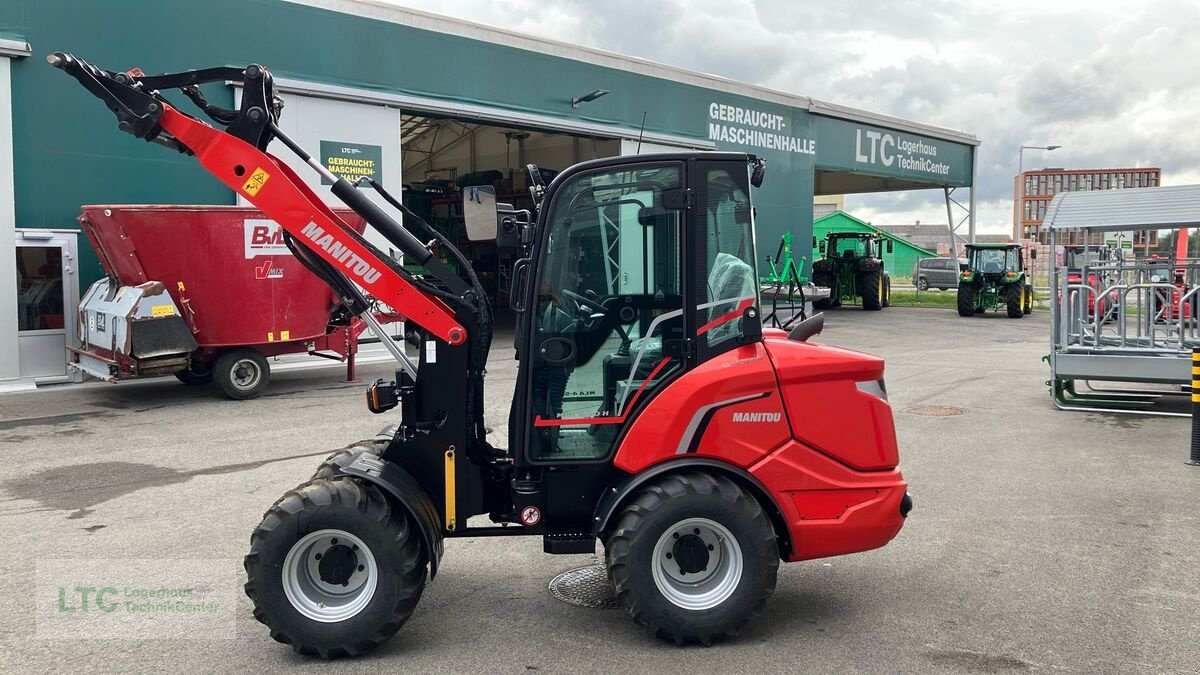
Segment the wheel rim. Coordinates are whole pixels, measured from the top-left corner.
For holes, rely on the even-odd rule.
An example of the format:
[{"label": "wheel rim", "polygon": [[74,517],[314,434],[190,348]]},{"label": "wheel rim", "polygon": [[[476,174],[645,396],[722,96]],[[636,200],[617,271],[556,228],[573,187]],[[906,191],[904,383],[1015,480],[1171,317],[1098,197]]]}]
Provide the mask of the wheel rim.
[{"label": "wheel rim", "polygon": [[721,524],[705,518],[690,518],[674,524],[661,535],[654,549],[652,561],[653,579],[660,593],[673,604],[684,609],[698,611],[714,608],[729,598],[739,585],[744,565],[742,552],[734,535]]},{"label": "wheel rim", "polygon": [[292,607],[307,618],[324,623],[332,623],[346,620],[358,614],[369,604],[377,587],[379,572],[375,559],[368,547],[358,537],[341,530],[327,529],[310,533],[296,542],[287,553],[282,568],[283,589]]},{"label": "wheel rim", "polygon": [[236,361],[233,365],[230,370],[231,375],[230,379],[234,386],[240,390],[249,390],[254,388],[260,381],[262,377],[262,371],[258,364],[251,358],[243,358]]}]

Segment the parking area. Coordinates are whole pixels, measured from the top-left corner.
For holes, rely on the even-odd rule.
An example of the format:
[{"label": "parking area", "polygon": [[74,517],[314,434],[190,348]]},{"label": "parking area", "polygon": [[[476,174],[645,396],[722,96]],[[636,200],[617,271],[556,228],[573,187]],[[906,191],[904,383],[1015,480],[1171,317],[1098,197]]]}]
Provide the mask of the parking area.
[{"label": "parking area", "polygon": [[[707,648],[666,645],[644,634],[619,610],[585,609],[557,601],[546,591],[554,574],[589,562],[589,556],[544,556],[538,538],[453,540],[413,617],[393,640],[363,659],[319,665],[272,641],[240,595],[233,638],[172,640],[39,639],[31,599],[38,562],[51,559],[225,559],[238,566],[261,514],[282,492],[304,480],[328,451],[374,433],[389,420],[365,411],[361,384],[343,384],[338,367],[280,372],[263,398],[236,403],[168,378],[131,384],[66,386],[0,398],[0,515],[4,670],[228,670],[267,672],[301,664],[344,671],[377,668],[423,672],[631,671],[987,672],[1027,670],[1081,672],[1193,672],[1200,659],[1200,574],[1200,469],[1185,466],[1190,428],[1186,419],[1067,413],[1054,410],[1046,388],[1047,314],[1013,320],[991,313],[964,320],[952,310],[893,308],[878,313],[852,308],[831,311],[820,341],[865,350],[887,358],[887,385],[916,509],[893,544],[870,553],[782,566],[767,612],[733,642]],[[510,339],[498,337],[489,370],[488,420],[502,444],[515,375]],[[359,368],[362,381],[390,376],[390,366],[376,362]]]}]

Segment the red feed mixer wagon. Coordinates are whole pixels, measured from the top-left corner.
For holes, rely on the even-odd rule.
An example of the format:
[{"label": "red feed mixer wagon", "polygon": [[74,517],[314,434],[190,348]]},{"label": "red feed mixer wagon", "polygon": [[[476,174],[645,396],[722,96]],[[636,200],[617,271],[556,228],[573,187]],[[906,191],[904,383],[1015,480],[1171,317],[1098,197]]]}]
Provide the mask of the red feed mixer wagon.
[{"label": "red feed mixer wagon", "polygon": [[[294,353],[308,353],[348,362],[348,379],[353,379],[353,360],[359,336],[374,316],[365,320],[348,313],[335,293],[290,252],[278,225],[255,208],[227,206],[87,205],[78,220],[99,256],[106,277],[93,284],[80,303],[79,346],[69,347],[71,367],[108,381],[172,374],[188,385],[215,382],[230,398],[243,399],[261,394],[269,380],[268,357]],[[362,218],[346,210],[339,215],[360,233],[365,228]]]}]

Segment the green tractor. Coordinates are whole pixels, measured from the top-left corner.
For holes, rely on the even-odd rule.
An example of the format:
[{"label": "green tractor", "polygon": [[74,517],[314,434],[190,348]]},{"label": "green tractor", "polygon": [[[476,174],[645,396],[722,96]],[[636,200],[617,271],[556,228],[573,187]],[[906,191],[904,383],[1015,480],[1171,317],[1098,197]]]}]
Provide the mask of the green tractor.
[{"label": "green tractor", "polygon": [[845,301],[852,302],[861,297],[862,307],[867,310],[879,310],[890,305],[891,288],[890,277],[884,267],[882,252],[886,242],[886,250],[890,253],[893,248],[892,241],[877,233],[859,232],[830,232],[819,248],[822,257],[812,264],[814,285],[830,288],[830,297],[814,302],[814,307],[820,309],[840,306]]},{"label": "green tractor", "polygon": [[988,309],[1006,309],[1009,318],[1020,318],[1032,311],[1033,291],[1023,264],[1020,244],[966,244],[967,267],[961,273],[958,289],[957,306],[959,315],[965,317],[983,313]]}]

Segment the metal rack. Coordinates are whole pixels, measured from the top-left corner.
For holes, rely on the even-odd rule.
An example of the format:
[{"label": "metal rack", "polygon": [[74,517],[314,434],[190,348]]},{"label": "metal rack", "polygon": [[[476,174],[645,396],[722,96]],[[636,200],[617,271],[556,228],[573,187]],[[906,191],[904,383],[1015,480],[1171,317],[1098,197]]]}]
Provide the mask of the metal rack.
[{"label": "metal rack", "polygon": [[[1185,416],[1191,413],[1171,410],[1170,398],[1190,393],[1192,348],[1200,346],[1200,260],[1167,256],[1143,256],[1083,265],[1076,281],[1067,280],[1065,256],[1059,256],[1058,238],[1063,230],[1082,230],[1086,242],[1092,233],[1144,229],[1177,229],[1186,237],[1187,228],[1200,226],[1200,185],[1101,192],[1061,193],[1051,202],[1045,222],[1055,256],[1051,271],[1051,286],[1055,294],[1051,303],[1050,387],[1055,404],[1060,409]],[[1117,386],[1096,386],[1094,382],[1123,383]],[[1143,387],[1127,388],[1126,383],[1140,383]]]}]

